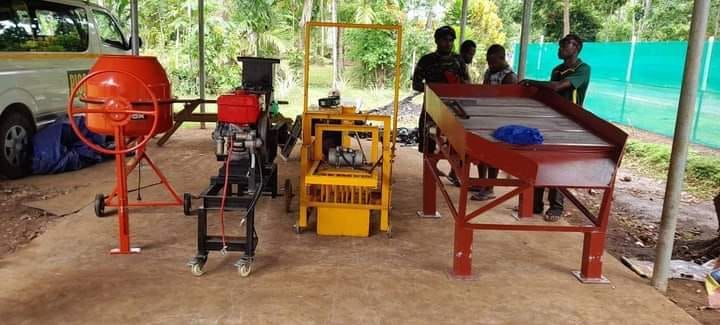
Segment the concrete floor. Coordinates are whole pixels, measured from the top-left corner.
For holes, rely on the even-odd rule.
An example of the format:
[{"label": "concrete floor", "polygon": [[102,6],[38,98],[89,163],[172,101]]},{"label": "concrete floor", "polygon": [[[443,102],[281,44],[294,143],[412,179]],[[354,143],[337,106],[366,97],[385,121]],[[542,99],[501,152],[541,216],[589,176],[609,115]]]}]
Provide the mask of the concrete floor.
[{"label": "concrete floor", "polygon": [[[131,233],[135,244],[143,248],[142,255],[112,256],[107,253],[116,243],[116,218],[95,218],[90,203],[95,193],[112,189],[113,165],[108,163],[77,172],[60,175],[28,178],[17,183],[74,189],[62,197],[36,203],[51,210],[81,210],[52,224],[47,232],[19,251],[0,260],[0,322],[10,324],[107,323],[192,324],[216,323],[295,324],[463,324],[696,324],[692,318],[607,254],[604,272],[613,285],[581,285],[569,272],[579,268],[582,238],[579,234],[501,232],[475,232],[474,269],[478,276],[477,281],[454,281],[445,275],[451,264],[452,224],[443,204],[444,218],[436,220],[416,219],[415,212],[421,203],[420,155],[412,148],[401,148],[395,167],[394,210],[392,214],[394,237],[390,239],[377,234],[369,238],[338,238],[318,237],[311,231],[297,236],[291,229],[296,214],[285,214],[282,198],[262,200],[257,211],[259,242],[254,274],[242,279],[232,265],[239,255],[211,253],[204,277],[193,277],[184,263],[195,254],[196,218],[183,216],[180,208],[131,210]],[[200,192],[217,168],[208,131],[182,129],[161,151],[151,146],[151,153],[178,191]],[[281,178],[289,177],[297,184],[297,159],[280,164]],[[509,206],[503,206],[485,218],[516,222],[507,216]],[[152,190],[144,192],[147,199],[153,196]],[[209,218],[217,225],[217,216]],[[231,217],[228,224],[238,221]]]}]

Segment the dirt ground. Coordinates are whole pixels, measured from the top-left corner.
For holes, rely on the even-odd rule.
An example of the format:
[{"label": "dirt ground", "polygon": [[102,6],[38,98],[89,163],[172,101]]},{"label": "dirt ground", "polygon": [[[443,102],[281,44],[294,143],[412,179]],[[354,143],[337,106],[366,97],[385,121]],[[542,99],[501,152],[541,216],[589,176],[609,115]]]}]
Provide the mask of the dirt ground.
[{"label": "dirt ground", "polygon": [[[607,234],[606,251],[618,259],[622,257],[631,257],[647,260],[654,260],[656,243],[665,188],[664,183],[638,175],[632,169],[622,168],[619,174],[620,179],[624,178],[630,181],[617,181],[612,215]],[[676,245],[681,245],[682,241],[712,238],[717,235],[717,221],[712,202],[686,198],[681,202],[680,217],[677,227]],[[706,292],[703,283],[689,280],[673,279],[669,283],[668,298],[700,322],[707,325],[720,324],[720,312],[703,308],[706,304]],[[577,195],[587,202],[598,204],[601,198],[600,193],[592,194],[580,191]],[[582,220],[578,211],[571,209],[572,214],[568,219],[577,223]],[[682,255],[673,258],[683,259]]]},{"label": "dirt ground", "polygon": [[59,194],[54,192],[43,191],[31,186],[11,186],[5,183],[0,182],[0,217],[0,229],[1,233],[0,242],[0,258],[5,255],[12,253],[44,232],[48,224],[59,217],[41,210],[27,207],[21,203],[50,198]]},{"label": "dirt ground", "polygon": [[[648,260],[655,260],[655,249],[665,190],[665,182],[643,176],[633,169],[622,167],[618,175],[614,199],[612,217],[608,229],[606,247],[607,252],[619,259],[624,256]],[[683,243],[688,241],[710,239],[718,236],[718,220],[711,200],[701,200],[683,192],[676,235],[676,249],[679,249],[672,258],[689,260],[682,250]],[[669,283],[668,298],[703,324],[720,324],[720,311],[705,309],[706,293],[703,283],[688,280],[672,279]],[[633,139],[647,142],[671,144],[671,139],[632,128],[622,127]],[[697,145],[693,145],[692,150],[711,155],[720,155],[720,150]],[[579,192],[579,196],[598,205],[602,195]],[[579,221],[578,212],[575,210],[570,220]],[[696,262],[703,263],[712,257],[698,259]]]},{"label": "dirt ground", "polygon": [[[654,258],[654,248],[662,205],[664,183],[641,176],[632,170],[624,168],[620,171],[615,197],[613,216],[608,233],[607,252],[618,258],[624,256],[650,259]],[[25,207],[23,202],[48,200],[73,190],[72,188],[64,188],[62,184],[52,187],[43,186],[42,189],[28,184],[10,185],[5,182],[0,182],[0,227],[2,234],[0,245],[0,258],[16,251],[44,232],[50,224],[56,221],[61,217],[49,214],[41,210]],[[711,202],[698,200],[689,196],[685,196],[681,205],[681,218],[678,224],[678,239],[710,238],[716,234],[717,224]],[[720,312],[701,309],[705,302],[705,292],[701,283],[684,280],[671,280],[668,295],[669,299],[703,324],[720,324]],[[630,130],[631,136],[656,141],[669,141],[668,139],[651,135],[635,130]],[[600,194],[578,193],[586,200],[600,200]],[[718,154],[714,150],[701,147],[699,149]],[[570,220],[578,220],[571,216]]]},{"label": "dirt ground", "polygon": [[[557,323],[622,323],[631,317],[636,323],[669,324],[692,324],[694,320],[609,256],[605,256],[604,271],[613,283],[609,286],[582,285],[568,272],[579,267],[581,235],[514,232],[477,232],[473,254],[477,281],[464,282],[449,280],[446,272],[452,261],[452,219],[442,203],[440,213],[447,217],[435,220],[419,220],[413,212],[420,203],[419,157],[414,148],[401,148],[396,165],[392,240],[377,234],[369,238],[326,238],[308,232],[298,235],[292,233],[293,214],[285,214],[283,205],[265,199],[257,210],[261,238],[256,269],[248,279],[239,278],[232,265],[238,254],[211,254],[205,277],[193,277],[184,263],[194,254],[195,220],[174,209],[133,209],[131,219],[133,243],[143,247],[142,255],[114,256],[105,253],[115,245],[116,218],[95,218],[88,203],[96,190],[106,191],[112,187],[112,164],[105,164],[77,172],[10,182],[18,186],[31,185],[41,189],[76,186],[72,193],[32,203],[78,211],[50,222],[48,231],[17,251],[0,258],[0,313],[7,323],[240,323],[407,323],[538,323],[539,319]],[[179,191],[201,191],[216,167],[208,132],[182,129],[166,149],[150,152]],[[280,164],[281,178],[297,179],[296,160]],[[510,202],[486,217],[494,222],[509,221]]]}]

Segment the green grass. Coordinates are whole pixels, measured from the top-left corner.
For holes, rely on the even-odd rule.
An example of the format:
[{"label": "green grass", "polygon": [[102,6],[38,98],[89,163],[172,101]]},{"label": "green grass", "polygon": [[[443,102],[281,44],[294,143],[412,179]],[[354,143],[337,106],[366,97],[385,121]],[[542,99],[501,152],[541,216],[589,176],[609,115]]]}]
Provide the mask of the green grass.
[{"label": "green grass", "polygon": [[[310,88],[329,88],[332,84],[332,65],[310,65],[310,77],[309,84]],[[299,81],[301,84],[302,80]]]},{"label": "green grass", "polygon": [[[691,151],[689,154],[686,168],[685,189],[690,193],[700,198],[712,198],[720,188],[720,157],[709,155]],[[632,167],[649,176],[664,180],[667,176],[670,159],[671,149],[670,145],[642,142],[634,140],[630,140],[627,144],[626,149],[625,162]]]}]

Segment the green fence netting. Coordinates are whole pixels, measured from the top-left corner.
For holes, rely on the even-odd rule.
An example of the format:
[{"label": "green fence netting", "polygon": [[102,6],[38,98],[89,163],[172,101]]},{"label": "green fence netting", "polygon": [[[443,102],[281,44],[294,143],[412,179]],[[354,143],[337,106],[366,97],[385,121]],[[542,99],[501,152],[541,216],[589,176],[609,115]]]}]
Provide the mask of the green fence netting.
[{"label": "green fence netting", "polygon": [[[631,56],[633,45],[630,41],[612,43],[585,43],[580,58],[591,66],[591,80],[585,104],[586,108],[604,119],[667,136],[673,135],[687,46],[687,42],[635,42],[634,58],[631,63]],[[707,41],[705,45],[701,68],[698,97],[691,138],[693,142],[720,149],[720,42]],[[558,44],[548,43],[544,44],[531,44],[528,49],[527,78],[536,79],[548,79],[552,68],[560,63],[557,54]],[[519,54],[514,56],[516,67]],[[518,45],[514,53],[519,53]]]}]

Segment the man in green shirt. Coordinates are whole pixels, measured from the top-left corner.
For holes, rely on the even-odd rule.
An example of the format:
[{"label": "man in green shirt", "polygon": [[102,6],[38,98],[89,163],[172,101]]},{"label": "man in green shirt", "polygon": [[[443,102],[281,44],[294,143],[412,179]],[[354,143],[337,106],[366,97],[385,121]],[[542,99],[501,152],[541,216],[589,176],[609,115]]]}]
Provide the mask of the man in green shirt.
[{"label": "man in green shirt", "polygon": [[529,85],[537,85],[546,87],[553,90],[563,97],[580,106],[583,105],[589,82],[591,69],[589,65],[583,62],[578,56],[581,51],[583,46],[583,42],[581,38],[575,34],[569,34],[559,41],[559,46],[558,57],[563,60],[563,63],[555,67],[552,71],[550,81],[523,80],[520,84]]},{"label": "man in green shirt", "polygon": [[[574,34],[569,34],[559,41],[558,57],[564,61],[552,70],[550,82],[530,80],[524,80],[520,84],[529,85],[537,85],[546,87],[553,90],[566,99],[580,106],[583,105],[589,83],[591,70],[589,65],[580,60],[578,56],[581,51],[583,46],[583,42],[581,38]],[[562,194],[556,188],[550,188],[548,196],[550,207],[546,212],[544,218],[547,221],[556,222],[561,218],[564,209],[563,198]],[[534,213],[542,213],[544,206],[543,198],[545,190],[544,188],[536,188],[534,194]]]}]

